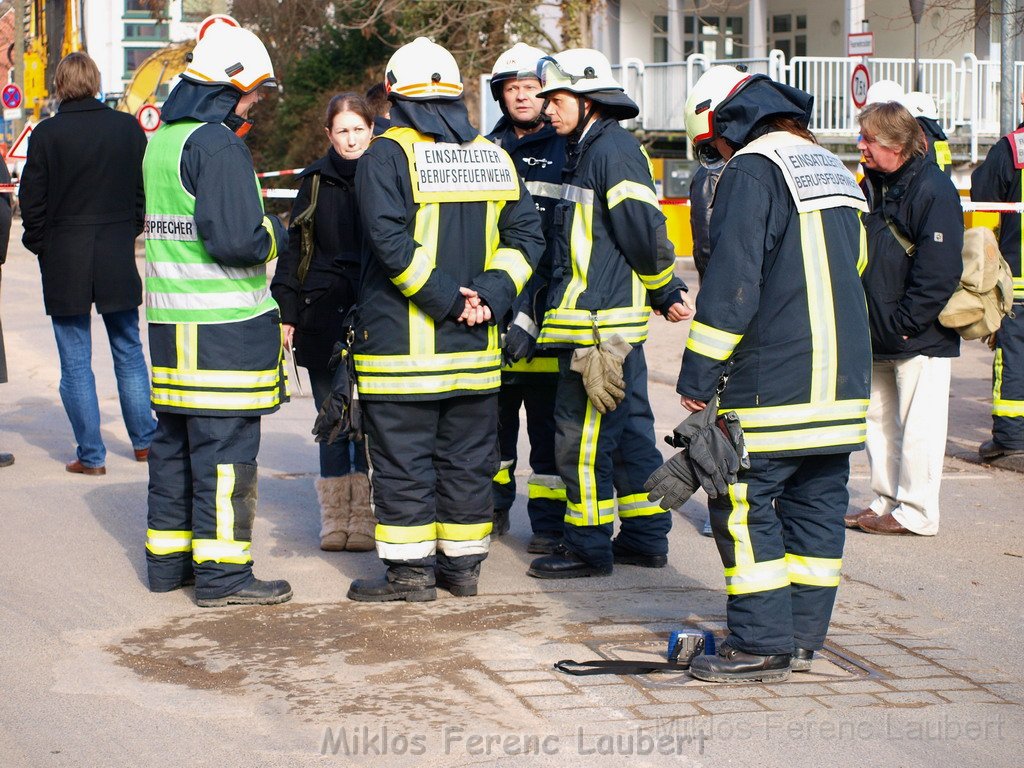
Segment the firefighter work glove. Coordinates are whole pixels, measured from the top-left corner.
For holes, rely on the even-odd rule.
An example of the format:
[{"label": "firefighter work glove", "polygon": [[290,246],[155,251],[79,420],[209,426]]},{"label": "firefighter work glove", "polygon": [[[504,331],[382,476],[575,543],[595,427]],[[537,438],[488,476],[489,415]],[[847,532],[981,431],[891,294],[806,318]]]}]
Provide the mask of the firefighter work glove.
[{"label": "firefighter work glove", "polygon": [[[694,472],[710,499],[728,493],[728,486],[737,481],[738,472],[741,467],[742,437],[738,419],[733,411],[721,417],[717,416],[718,400],[716,395],[706,406],[704,410],[693,413],[675,428],[671,442],[675,445],[685,445]],[[739,445],[734,444],[734,434]]]},{"label": "firefighter work glove", "polygon": [[664,510],[671,511],[681,507],[701,485],[694,472],[685,448],[674,455],[653,472],[644,485],[649,500],[658,504]]},{"label": "firefighter work glove", "polygon": [[328,366],[334,371],[331,384],[331,391],[321,406],[312,431],[316,443],[325,442],[332,444],[341,435],[348,435],[352,427],[352,416],[354,372],[349,348],[341,342],[337,342]]},{"label": "firefighter work glove", "polygon": [[539,334],[539,328],[532,318],[523,312],[518,312],[505,335],[502,352],[504,365],[509,366],[520,360],[532,361],[535,353],[537,338]]},{"label": "firefighter work glove", "polygon": [[625,384],[623,376],[623,362],[633,347],[618,334],[614,334],[611,338],[594,346],[574,349],[570,369],[581,374],[586,392],[591,403],[602,415],[614,410],[625,397]]}]

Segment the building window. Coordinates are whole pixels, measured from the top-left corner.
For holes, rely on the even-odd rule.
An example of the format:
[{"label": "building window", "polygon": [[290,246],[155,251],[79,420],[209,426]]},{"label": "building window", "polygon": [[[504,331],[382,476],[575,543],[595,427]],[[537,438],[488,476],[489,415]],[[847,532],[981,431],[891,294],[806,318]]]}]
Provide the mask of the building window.
[{"label": "building window", "polygon": [[129,80],[145,59],[159,49],[149,48],[124,48],[125,75],[123,79]]},{"label": "building window", "polygon": [[125,16],[136,18],[167,18],[167,0],[125,0]]},{"label": "building window", "polygon": [[692,53],[701,53],[713,60],[727,59],[741,57],[744,44],[744,17],[716,17],[695,15],[684,17],[683,23],[684,35],[684,58]]},{"label": "building window", "polygon": [[668,61],[668,15],[655,15],[653,18],[653,54],[652,59],[654,63],[663,63]]},{"label": "building window", "polygon": [[218,13],[227,13],[227,4],[226,0],[182,0],[181,20],[184,22],[196,22],[201,21],[210,15]]},{"label": "building window", "polygon": [[163,42],[169,40],[169,33],[167,24],[157,23],[125,23],[124,35],[125,41],[156,41]]},{"label": "building window", "polygon": [[779,14],[772,16],[771,23],[772,47],[781,51],[787,59],[793,56],[806,56],[808,51],[807,38],[807,15]]}]

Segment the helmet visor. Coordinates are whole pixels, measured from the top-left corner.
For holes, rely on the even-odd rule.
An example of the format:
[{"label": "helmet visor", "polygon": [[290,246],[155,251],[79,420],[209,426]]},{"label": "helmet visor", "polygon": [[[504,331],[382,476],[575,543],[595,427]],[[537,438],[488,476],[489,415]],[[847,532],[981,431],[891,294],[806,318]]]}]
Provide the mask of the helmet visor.
[{"label": "helmet visor", "polygon": [[697,158],[701,165],[707,168],[712,169],[718,167],[723,161],[723,157],[715,146],[709,142],[698,145],[694,149]]},{"label": "helmet visor", "polygon": [[535,76],[539,78],[543,89],[548,90],[563,88],[575,90],[574,86],[581,80],[597,78],[596,72],[593,67],[586,67],[582,75],[574,75],[565,71],[556,59],[551,56],[545,56],[538,61]]}]

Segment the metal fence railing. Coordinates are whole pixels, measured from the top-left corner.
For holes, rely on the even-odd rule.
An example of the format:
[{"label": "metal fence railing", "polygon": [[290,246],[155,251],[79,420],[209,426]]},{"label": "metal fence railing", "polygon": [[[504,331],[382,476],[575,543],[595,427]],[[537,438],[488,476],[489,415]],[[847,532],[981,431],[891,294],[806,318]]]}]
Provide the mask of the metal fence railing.
[{"label": "metal fence railing", "polygon": [[[774,50],[765,58],[713,60],[702,54],[692,54],[683,62],[646,64],[637,59],[627,59],[612,68],[615,76],[641,109],[639,117],[626,126],[657,132],[680,132],[684,130],[684,106],[689,89],[703,73],[716,64],[745,65],[750,72],[763,74],[813,94],[815,98],[810,127],[817,135],[854,138],[858,133],[857,114],[850,88],[853,69],[861,59],[841,57],[793,57],[787,62],[781,51]],[[978,138],[998,136],[1000,130],[999,97],[1002,85],[999,61],[981,60],[969,52],[960,63],[944,59],[920,59],[921,89],[935,98],[941,126],[949,133],[956,132],[969,139],[971,160],[978,160]],[[915,61],[910,58],[864,58],[873,83],[883,79],[897,81],[908,92],[915,82]],[[1024,60],[1014,64],[1012,76],[1015,109],[1014,126],[1022,120],[1022,112],[1019,96],[1024,88]],[[481,119],[489,125],[497,112],[496,105],[482,98]],[[481,92],[487,93],[487,77],[482,77]]]}]

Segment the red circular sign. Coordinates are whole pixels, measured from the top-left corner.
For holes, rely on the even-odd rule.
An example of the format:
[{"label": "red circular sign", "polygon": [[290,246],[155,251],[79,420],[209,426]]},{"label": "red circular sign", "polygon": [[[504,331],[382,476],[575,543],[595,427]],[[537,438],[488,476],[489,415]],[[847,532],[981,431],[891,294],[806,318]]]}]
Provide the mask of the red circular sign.
[{"label": "red circular sign", "polygon": [[22,93],[20,88],[14,83],[9,83],[4,87],[0,93],[3,103],[6,108],[15,109],[21,106],[22,100]]},{"label": "red circular sign", "polygon": [[851,92],[854,105],[858,109],[863,108],[867,102],[867,93],[870,86],[870,77],[867,68],[862,64],[857,64],[853,70],[851,78]]},{"label": "red circular sign", "polygon": [[152,104],[144,104],[138,111],[136,116],[139,123],[143,130],[149,133],[155,132],[159,127],[161,123],[161,117],[159,108]]}]

